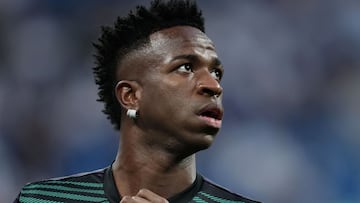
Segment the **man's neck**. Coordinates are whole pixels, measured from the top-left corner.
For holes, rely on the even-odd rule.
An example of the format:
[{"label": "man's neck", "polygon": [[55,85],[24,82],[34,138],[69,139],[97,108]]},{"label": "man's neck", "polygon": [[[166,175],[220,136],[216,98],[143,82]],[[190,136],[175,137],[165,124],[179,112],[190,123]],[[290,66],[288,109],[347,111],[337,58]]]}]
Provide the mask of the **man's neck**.
[{"label": "man's neck", "polygon": [[122,143],[115,161],[112,168],[116,185],[120,195],[122,196],[129,195],[134,195],[142,188],[148,189],[161,196],[167,198],[171,197],[183,191],[190,186],[195,180],[196,176],[195,155],[192,155],[180,160],[174,155],[167,151],[156,148],[150,148],[132,145],[131,143]]}]

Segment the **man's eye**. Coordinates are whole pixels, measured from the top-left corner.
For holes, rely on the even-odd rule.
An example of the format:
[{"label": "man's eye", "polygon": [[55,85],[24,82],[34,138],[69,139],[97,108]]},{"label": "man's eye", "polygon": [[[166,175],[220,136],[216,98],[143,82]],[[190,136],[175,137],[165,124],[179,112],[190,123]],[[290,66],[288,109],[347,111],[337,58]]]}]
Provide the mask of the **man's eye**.
[{"label": "man's eye", "polygon": [[179,66],[177,70],[181,72],[188,73],[194,72],[193,71],[193,69],[191,64],[189,63],[185,63],[187,64],[184,64],[180,66]]},{"label": "man's eye", "polygon": [[218,70],[219,69],[215,69],[211,71],[211,74],[215,79],[220,81],[222,77],[222,73],[223,75],[222,71]]}]

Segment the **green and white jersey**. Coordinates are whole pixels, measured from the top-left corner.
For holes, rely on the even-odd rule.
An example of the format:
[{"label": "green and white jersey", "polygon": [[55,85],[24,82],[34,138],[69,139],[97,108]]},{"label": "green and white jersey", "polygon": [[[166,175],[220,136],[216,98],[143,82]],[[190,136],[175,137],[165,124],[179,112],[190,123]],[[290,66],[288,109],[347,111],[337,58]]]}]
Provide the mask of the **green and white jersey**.
[{"label": "green and white jersey", "polygon": [[[119,203],[121,199],[116,187],[113,177],[111,166],[103,169],[86,173],[79,174],[71,176],[31,183],[24,186],[16,199],[13,203],[71,203],[80,202],[115,203]],[[197,174],[196,180],[189,188],[169,199],[170,203],[242,203],[256,203],[256,202],[231,192],[230,191],[211,182],[199,174]]]}]

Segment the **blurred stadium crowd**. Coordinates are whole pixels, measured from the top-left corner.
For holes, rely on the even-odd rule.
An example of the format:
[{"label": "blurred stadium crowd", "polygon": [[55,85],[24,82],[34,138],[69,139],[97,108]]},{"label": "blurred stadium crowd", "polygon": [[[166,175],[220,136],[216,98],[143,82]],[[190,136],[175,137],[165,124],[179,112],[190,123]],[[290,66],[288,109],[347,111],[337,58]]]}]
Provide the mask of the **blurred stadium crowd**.
[{"label": "blurred stadium crowd", "polygon": [[[244,195],[269,203],[321,203],[360,203],[360,0],[221,0],[197,0],[205,16],[207,33],[214,42],[225,68],[224,90],[225,122],[215,144],[209,150],[199,153],[198,164],[200,172],[215,181]],[[96,40],[100,25],[111,24],[118,15],[122,15],[139,3],[148,4],[149,0],[89,0],[85,1],[57,0],[0,0],[0,202],[11,202],[26,182],[106,167],[113,160],[117,149],[118,135],[101,112],[102,104],[96,102],[97,92],[92,76],[93,52],[91,42]]]}]

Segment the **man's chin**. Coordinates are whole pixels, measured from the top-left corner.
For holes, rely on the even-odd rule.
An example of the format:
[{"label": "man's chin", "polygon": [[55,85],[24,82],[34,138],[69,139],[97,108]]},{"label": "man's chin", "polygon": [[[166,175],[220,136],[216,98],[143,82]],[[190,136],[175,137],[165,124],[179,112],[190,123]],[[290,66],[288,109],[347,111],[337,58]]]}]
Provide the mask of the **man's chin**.
[{"label": "man's chin", "polygon": [[204,138],[205,142],[204,147],[202,150],[209,148],[213,143],[215,139],[215,135],[205,135]]},{"label": "man's chin", "polygon": [[198,142],[196,147],[197,149],[197,151],[199,151],[207,149],[212,145],[214,141],[216,136],[215,136],[216,134],[212,135],[214,134],[204,134],[203,136],[202,134],[201,141]]}]

